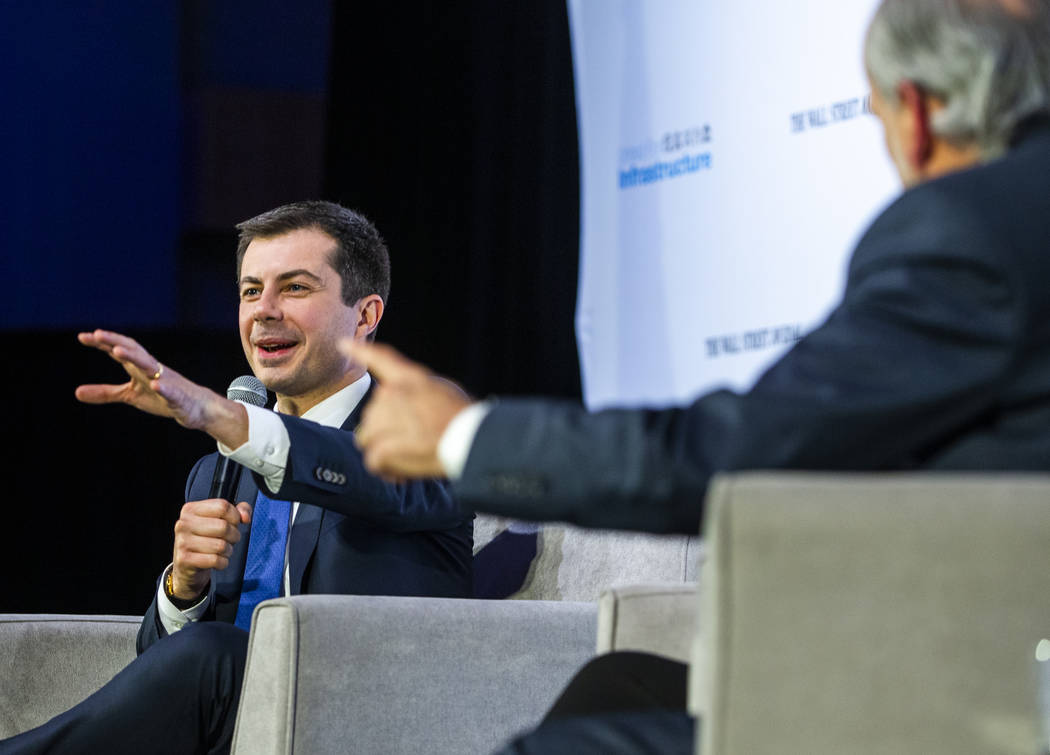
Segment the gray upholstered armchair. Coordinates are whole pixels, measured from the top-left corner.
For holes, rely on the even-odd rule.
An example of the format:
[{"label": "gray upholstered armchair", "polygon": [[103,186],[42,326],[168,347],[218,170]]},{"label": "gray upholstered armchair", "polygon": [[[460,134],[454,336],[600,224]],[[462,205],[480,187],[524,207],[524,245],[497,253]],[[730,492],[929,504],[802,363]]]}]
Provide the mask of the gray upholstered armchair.
[{"label": "gray upholstered armchair", "polygon": [[[699,538],[650,536],[582,530],[557,524],[540,528],[537,553],[514,600],[465,600],[348,596],[301,596],[262,603],[254,616],[248,664],[233,746],[234,753],[418,753],[458,755],[491,752],[518,731],[534,726],[576,670],[595,654],[596,625],[603,621],[597,601],[603,587],[626,581],[662,581],[693,594]],[[480,516],[475,530],[478,547],[499,533],[508,522]],[[689,601],[687,611],[691,625],[696,601]]]},{"label": "gray upholstered armchair", "polygon": [[703,626],[691,676],[691,704],[702,717],[702,753],[829,753],[1019,754],[1045,751],[1047,743],[1039,723],[1035,652],[1039,640],[1050,635],[1050,476],[924,473],[852,475],[755,473],[721,478],[709,491],[706,536],[707,555],[701,579]]}]

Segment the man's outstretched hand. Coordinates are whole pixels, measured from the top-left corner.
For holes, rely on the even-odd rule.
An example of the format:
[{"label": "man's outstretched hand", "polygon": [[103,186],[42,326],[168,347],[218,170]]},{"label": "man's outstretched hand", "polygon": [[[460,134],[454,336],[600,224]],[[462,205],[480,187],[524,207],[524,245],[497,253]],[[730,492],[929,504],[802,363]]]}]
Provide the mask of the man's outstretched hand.
[{"label": "man's outstretched hand", "polygon": [[227,399],[205,387],[194,383],[160,362],[133,339],[110,331],[96,330],[77,334],[80,343],[104,352],[121,365],[130,378],[127,382],[120,384],[87,384],[77,387],[75,394],[79,401],[91,404],[123,403],[152,414],[172,418],[185,427],[202,430],[234,449],[248,440],[247,416],[243,406]]},{"label": "man's outstretched hand", "polygon": [[438,444],[451,419],[472,402],[454,383],[438,377],[422,366],[408,359],[389,346],[346,339],[340,343],[340,350],[354,361],[365,366],[376,379],[378,384],[363,412],[361,421],[355,433],[356,442],[363,452],[365,465],[371,472],[387,479],[398,480],[423,477],[443,477],[445,472],[437,453]]}]

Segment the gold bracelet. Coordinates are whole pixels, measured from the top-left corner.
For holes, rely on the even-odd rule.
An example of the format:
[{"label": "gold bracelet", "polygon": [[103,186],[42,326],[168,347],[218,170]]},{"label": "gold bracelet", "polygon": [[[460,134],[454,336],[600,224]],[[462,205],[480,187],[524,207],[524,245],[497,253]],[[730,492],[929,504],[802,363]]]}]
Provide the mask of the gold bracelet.
[{"label": "gold bracelet", "polygon": [[191,607],[199,602],[199,598],[183,599],[174,595],[173,590],[173,569],[168,572],[166,577],[164,586],[165,594],[174,607],[181,611]]}]

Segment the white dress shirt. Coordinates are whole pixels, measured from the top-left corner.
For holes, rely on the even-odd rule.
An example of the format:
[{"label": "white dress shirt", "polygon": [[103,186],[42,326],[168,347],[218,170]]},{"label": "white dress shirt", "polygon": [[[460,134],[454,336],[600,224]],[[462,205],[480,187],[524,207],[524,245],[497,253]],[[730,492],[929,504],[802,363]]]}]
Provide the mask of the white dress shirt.
[{"label": "white dress shirt", "polygon": [[439,441],[437,455],[448,479],[454,481],[461,477],[476,434],[481,423],[495,404],[494,399],[471,404],[456,414],[444,431]]}]

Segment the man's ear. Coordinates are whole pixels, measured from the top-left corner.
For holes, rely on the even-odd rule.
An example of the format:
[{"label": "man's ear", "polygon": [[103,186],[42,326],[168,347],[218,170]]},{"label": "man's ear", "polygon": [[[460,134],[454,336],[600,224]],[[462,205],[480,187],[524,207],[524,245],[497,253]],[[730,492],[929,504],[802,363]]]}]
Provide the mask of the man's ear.
[{"label": "man's ear", "polygon": [[902,156],[916,173],[921,176],[933,152],[933,136],[930,126],[932,100],[914,81],[904,80],[897,86],[897,93],[905,121],[902,137]]},{"label": "man's ear", "polygon": [[376,329],[383,315],[385,307],[383,300],[379,295],[373,294],[360,299],[357,305],[360,313],[355,332],[355,338],[365,338]]}]

